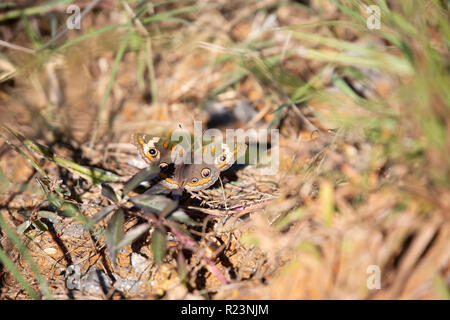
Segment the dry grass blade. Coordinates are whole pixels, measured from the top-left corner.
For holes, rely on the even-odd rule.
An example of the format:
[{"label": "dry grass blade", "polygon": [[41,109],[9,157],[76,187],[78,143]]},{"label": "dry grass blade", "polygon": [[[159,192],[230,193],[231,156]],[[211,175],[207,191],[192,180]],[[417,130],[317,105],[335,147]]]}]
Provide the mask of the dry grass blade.
[{"label": "dry grass blade", "polygon": [[[52,161],[61,166],[66,168],[71,171],[79,175],[95,184],[100,184],[103,182],[108,182],[117,180],[119,178],[116,174],[102,169],[82,166],[78,164],[54,154],[46,147],[42,145],[36,143],[26,138],[22,135],[16,131],[12,129],[5,126],[0,126],[12,134],[17,138],[30,150],[32,150],[51,161]],[[43,172],[39,172],[45,177],[46,176]]]}]

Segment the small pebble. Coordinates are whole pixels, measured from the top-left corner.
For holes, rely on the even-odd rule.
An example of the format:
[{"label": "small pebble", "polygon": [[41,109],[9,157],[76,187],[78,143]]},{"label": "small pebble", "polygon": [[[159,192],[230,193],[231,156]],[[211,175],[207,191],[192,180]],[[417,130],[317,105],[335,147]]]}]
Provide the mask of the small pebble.
[{"label": "small pebble", "polygon": [[54,247],[48,247],[50,248],[46,248],[43,250],[46,254],[51,255],[55,255],[57,253],[57,249],[53,248]]}]

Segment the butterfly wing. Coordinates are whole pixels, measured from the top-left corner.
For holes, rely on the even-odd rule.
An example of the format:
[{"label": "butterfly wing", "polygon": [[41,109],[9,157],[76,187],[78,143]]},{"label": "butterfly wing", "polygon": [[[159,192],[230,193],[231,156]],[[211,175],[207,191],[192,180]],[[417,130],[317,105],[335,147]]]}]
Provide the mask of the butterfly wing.
[{"label": "butterfly wing", "polygon": [[246,144],[236,144],[232,145],[223,143],[211,143],[194,152],[194,160],[196,159],[195,155],[201,154],[202,163],[195,164],[197,163],[185,166],[183,174],[187,179],[184,185],[185,189],[191,191],[197,191],[205,189],[213,185],[218,179],[221,171],[228,169],[236,160],[240,156],[245,153],[246,148]]},{"label": "butterfly wing", "polygon": [[246,143],[236,143],[232,144],[228,143],[211,143],[203,148],[203,158],[205,162],[209,164],[213,164],[219,171],[224,171],[231,167],[236,160],[244,154],[246,150]]},{"label": "butterfly wing", "polygon": [[178,145],[163,137],[156,136],[143,133],[136,133],[132,135],[132,142],[137,148],[142,159],[144,159],[147,163],[151,165],[156,163],[159,164],[163,163],[168,164],[172,163],[173,161],[180,152],[181,149]]},{"label": "butterfly wing", "polygon": [[186,177],[184,184],[184,188],[189,191],[199,191],[207,188],[213,185],[217,180],[219,178],[220,172],[215,166],[204,163],[200,164],[194,164],[186,165],[184,168],[183,176]]},{"label": "butterfly wing", "polygon": [[[221,171],[228,169],[236,160],[240,156],[245,153],[246,145],[242,144],[211,143],[196,150],[192,153],[188,153],[180,146],[162,137],[140,133],[135,133],[132,137],[132,142],[137,148],[141,157],[150,165],[158,164],[161,170],[160,175],[162,185],[171,190],[183,188],[190,191],[197,191],[205,189],[213,185],[219,177]],[[178,162],[176,161],[187,155],[191,162],[184,161]]]},{"label": "butterfly wing", "polygon": [[159,175],[161,179],[160,184],[171,190],[179,188],[179,179],[178,181],[179,172],[183,170],[182,164],[174,164],[173,159],[180,155],[180,147],[163,137],[156,136],[143,133],[136,133],[132,135],[132,142],[138,150],[140,156],[144,161],[150,165],[158,164],[161,170]]}]

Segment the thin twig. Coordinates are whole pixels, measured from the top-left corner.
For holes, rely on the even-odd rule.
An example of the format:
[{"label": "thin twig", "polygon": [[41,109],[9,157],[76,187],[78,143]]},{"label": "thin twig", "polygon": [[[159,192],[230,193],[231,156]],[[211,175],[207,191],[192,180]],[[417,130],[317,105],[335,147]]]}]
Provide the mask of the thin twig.
[{"label": "thin twig", "polygon": [[221,186],[224,203],[224,207],[225,207],[226,214],[228,214],[228,210],[226,198],[225,191],[222,180],[220,176],[219,174],[219,179]]},{"label": "thin twig", "polygon": [[0,41],[0,46],[2,46],[7,47],[12,49],[17,50],[31,54],[35,55],[36,53],[36,51],[32,49],[24,47],[17,45],[1,40]]}]

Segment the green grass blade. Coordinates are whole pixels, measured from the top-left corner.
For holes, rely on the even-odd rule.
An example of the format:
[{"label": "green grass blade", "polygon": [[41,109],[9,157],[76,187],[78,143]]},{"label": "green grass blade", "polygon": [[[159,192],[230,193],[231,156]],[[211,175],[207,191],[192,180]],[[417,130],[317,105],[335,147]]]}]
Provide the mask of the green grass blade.
[{"label": "green grass blade", "polygon": [[115,58],[111,73],[110,79],[107,85],[105,92],[103,96],[102,102],[98,112],[98,116],[95,125],[90,143],[90,147],[92,147],[96,139],[97,134],[100,123],[100,119],[103,114],[105,107],[110,95],[113,84],[115,80],[119,65],[125,52],[132,35],[134,31],[129,30],[126,35],[124,39],[123,39],[117,52]]},{"label": "green grass blade", "polygon": [[11,272],[16,279],[22,286],[28,294],[32,299],[39,300],[41,299],[39,295],[23,277],[12,261],[6,254],[0,246],[0,261],[5,267],[7,269]]},{"label": "green grass blade", "polygon": [[87,39],[101,34],[107,32],[117,29],[131,26],[131,23],[127,23],[125,24],[121,24],[109,25],[95,30],[89,33],[80,36],[65,43],[59,47],[54,50],[56,51],[61,51],[70,47],[82,41]]},{"label": "green grass blade", "polygon": [[409,63],[407,59],[397,57],[389,54],[375,53],[369,56],[357,56],[336,52],[330,52],[313,49],[306,49],[304,55],[305,58],[310,59],[337,63],[343,65],[364,67],[371,68],[375,68],[400,75],[412,75],[415,71]]},{"label": "green grass blade", "polygon": [[[96,185],[99,185],[103,182],[109,182],[116,181],[119,177],[119,176],[111,172],[98,168],[90,167],[86,167],[65,159],[52,153],[48,148],[33,141],[25,137],[18,132],[5,126],[0,125],[0,126],[8,131],[23,143],[27,148],[36,152],[48,159],[65,168],[72,172],[77,174]],[[28,159],[33,166],[43,177],[47,177],[46,173],[42,170],[32,158],[21,151],[14,147],[19,152]]]},{"label": "green grass blade", "polygon": [[49,1],[39,6],[32,7],[23,9],[19,9],[11,10],[3,14],[0,14],[0,22],[21,17],[22,16],[27,16],[41,14],[48,12],[49,8],[49,7],[57,5],[66,5],[74,2],[76,0],[58,0],[56,1]]},{"label": "green grass blade", "polygon": [[39,174],[45,178],[48,178],[46,173],[45,172],[37,163],[33,158],[22,150],[11,143],[7,138],[2,135],[3,138],[8,145],[14,150],[24,157],[33,167]]},{"label": "green grass blade", "polygon": [[140,21],[144,24],[147,24],[152,22],[163,21],[167,20],[167,19],[172,17],[172,16],[180,14],[193,12],[203,8],[207,7],[207,5],[201,6],[194,5],[192,6],[188,6],[171,10],[159,13],[143,19]]}]

